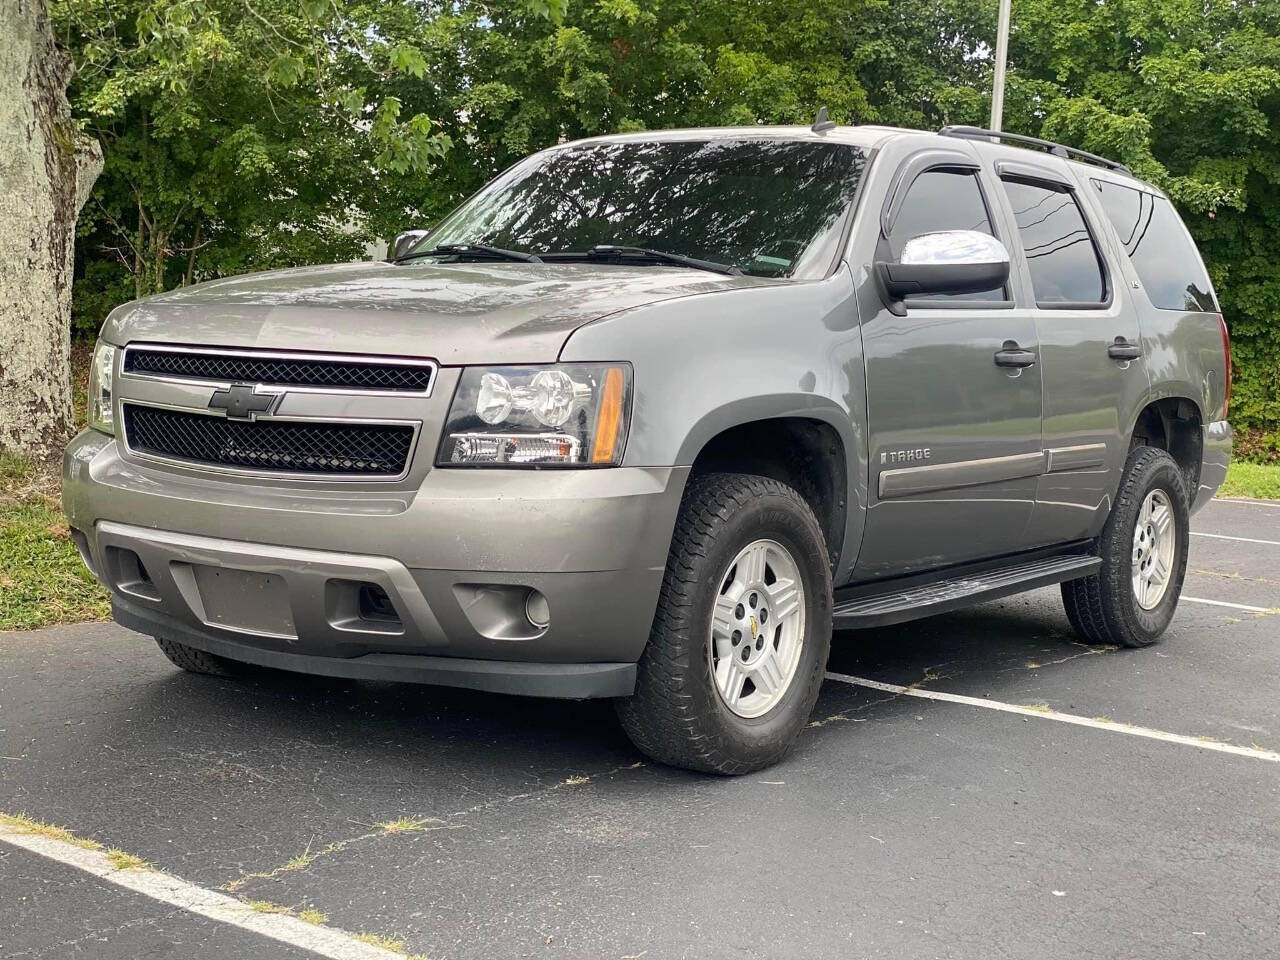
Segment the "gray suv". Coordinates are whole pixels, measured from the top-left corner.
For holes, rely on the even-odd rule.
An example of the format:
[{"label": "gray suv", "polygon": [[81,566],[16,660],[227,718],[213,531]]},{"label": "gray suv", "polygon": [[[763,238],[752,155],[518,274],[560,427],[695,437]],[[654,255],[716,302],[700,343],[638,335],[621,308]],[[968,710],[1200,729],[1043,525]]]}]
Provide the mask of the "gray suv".
[{"label": "gray suv", "polygon": [[935,133],[818,123],[811,127],[708,129],[603,137],[555,146],[514,165],[431,230],[402,236],[388,262],[298,268],[209,282],[124,305],[107,318],[93,364],[90,425],[65,454],[64,504],[85,563],[111,590],[115,620],[155,639],[174,664],[197,673],[229,675],[252,665],[340,677],[410,681],[545,697],[614,698],[625,731],[649,757],[697,770],[743,774],[781,758],[817,700],[833,630],[891,624],[1058,582],[1070,622],[1085,641],[1139,647],[1157,640],[1174,614],[1188,557],[1188,516],[1216,492],[1229,462],[1230,347],[1213,289],[1192,240],[1166,196],[1116,163],[1055,144],[959,127]]}]

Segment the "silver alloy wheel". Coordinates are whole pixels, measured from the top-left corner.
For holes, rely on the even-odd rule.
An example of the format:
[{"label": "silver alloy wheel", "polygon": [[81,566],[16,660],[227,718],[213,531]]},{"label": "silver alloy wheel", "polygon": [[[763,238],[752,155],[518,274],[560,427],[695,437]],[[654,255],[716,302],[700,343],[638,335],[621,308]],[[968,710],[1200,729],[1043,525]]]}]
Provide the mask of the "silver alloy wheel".
[{"label": "silver alloy wheel", "polygon": [[1151,610],[1159,604],[1167,591],[1172,576],[1176,545],[1175,516],[1169,496],[1164,490],[1157,489],[1150,492],[1144,500],[1134,529],[1132,561],[1132,582],[1135,599],[1142,609]]},{"label": "silver alloy wheel", "polygon": [[734,714],[747,719],[764,715],[782,699],[794,678],[803,647],[806,609],[804,587],[797,563],[785,547],[773,540],[759,539],[743,548],[725,571],[714,605],[708,651],[715,685],[723,702]]}]

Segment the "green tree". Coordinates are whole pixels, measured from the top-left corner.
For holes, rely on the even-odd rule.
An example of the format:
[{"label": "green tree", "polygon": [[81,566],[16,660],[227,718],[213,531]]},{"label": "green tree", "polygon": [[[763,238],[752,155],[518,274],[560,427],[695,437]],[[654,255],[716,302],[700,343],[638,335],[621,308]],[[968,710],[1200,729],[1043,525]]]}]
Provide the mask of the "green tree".
[{"label": "green tree", "polygon": [[54,0],[55,21],[78,66],[71,99],[84,127],[104,143],[108,165],[80,224],[82,265],[75,293],[79,328],[93,330],[112,305],[181,283],[266,267],[354,258],[373,238],[387,238],[409,224],[435,220],[490,177],[528,152],[568,138],[624,130],[686,125],[807,122],[822,103],[841,121],[929,125],[976,120],[983,109],[981,40],[991,17],[972,21],[973,5],[959,0],[933,0],[919,10],[878,0],[816,0],[801,7],[782,0],[759,0],[745,16],[738,0],[623,0],[467,2],[355,2],[315,0]]},{"label": "green tree", "polygon": [[1276,122],[1280,117],[1280,4],[1273,0],[1239,3],[1229,0],[1067,0],[1018,0],[1014,3],[1006,128],[1042,135],[1126,161],[1139,175],[1163,187],[1180,208],[1209,265],[1233,339],[1236,373],[1231,417],[1249,453],[1273,459],[1280,455],[1280,340],[1277,334],[1280,299],[1280,146]]},{"label": "green tree", "polygon": [[[406,9],[397,4],[313,0],[54,0],[52,11],[56,29],[77,65],[69,96],[82,128],[104,145],[106,166],[78,227],[84,263],[76,286],[76,312],[82,328],[93,329],[114,303],[200,279],[274,266],[355,258],[374,236],[369,212],[383,208],[399,181],[421,182],[452,144],[427,113],[409,110],[390,88],[407,83],[426,85],[428,65],[421,51],[385,27]],[[519,8],[528,19],[562,15],[562,6],[533,0]]]},{"label": "green tree", "polygon": [[[76,308],[85,329],[94,327],[112,305],[142,292],[256,268],[352,258],[371,240],[432,222],[502,169],[529,152],[567,139],[617,131],[697,125],[807,122],[823,103],[837,120],[935,129],[945,123],[984,123],[988,108],[996,0],[805,0],[576,0],[254,0],[238,5],[230,0],[55,0],[55,18],[81,69],[72,87],[73,108],[106,147],[107,169],[81,222]],[[1272,124],[1280,109],[1280,0],[1015,0],[1005,126],[1118,157],[1171,193],[1205,253],[1233,335],[1237,367],[1232,418],[1254,451],[1280,457],[1280,339],[1274,335],[1279,298],[1280,143]]]},{"label": "green tree", "polygon": [[[415,210],[421,220],[431,221],[527,152],[567,139],[619,131],[703,125],[810,122],[821,104],[840,122],[885,123],[935,127],[948,122],[977,122],[985,111],[983,39],[994,27],[994,13],[964,0],[933,0],[918,6],[877,0],[812,0],[806,3],[760,0],[745,7],[737,0],[581,0],[570,5],[562,23],[527,17],[515,3],[400,6],[397,20],[385,23],[389,36],[422,50],[429,64],[429,84],[398,77],[391,87],[407,108],[430,115],[459,148],[443,159],[429,183],[412,181],[396,184],[404,193],[380,209],[391,217]],[[382,223],[384,235],[401,224]]]}]

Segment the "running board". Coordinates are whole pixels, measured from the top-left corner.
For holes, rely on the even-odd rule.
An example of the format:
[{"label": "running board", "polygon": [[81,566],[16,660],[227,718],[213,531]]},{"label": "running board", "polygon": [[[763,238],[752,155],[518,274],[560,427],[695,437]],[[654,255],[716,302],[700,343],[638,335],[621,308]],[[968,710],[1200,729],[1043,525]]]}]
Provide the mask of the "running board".
[{"label": "running board", "polygon": [[888,625],[931,616],[1040,587],[1090,575],[1101,566],[1101,558],[1091,555],[1061,556],[1032,560],[968,575],[956,576],[902,589],[868,594],[845,600],[837,599],[833,609],[833,625],[835,629],[854,629]]}]

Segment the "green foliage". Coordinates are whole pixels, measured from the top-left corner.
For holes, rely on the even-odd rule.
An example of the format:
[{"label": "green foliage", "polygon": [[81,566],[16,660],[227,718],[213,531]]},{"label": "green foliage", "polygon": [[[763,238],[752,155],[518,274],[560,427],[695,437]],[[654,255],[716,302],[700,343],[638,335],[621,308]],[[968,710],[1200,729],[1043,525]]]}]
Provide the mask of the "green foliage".
[{"label": "green foliage", "polygon": [[1274,122],[1280,118],[1280,3],[1272,0],[1236,4],[1227,0],[1109,0],[1105,5],[1082,0],[1017,0],[1014,6],[1006,128],[1046,136],[1126,161],[1138,174],[1163,187],[1180,208],[1208,264],[1232,337],[1236,372],[1231,415],[1234,426],[1248,441],[1242,448],[1249,456],[1280,460],[1280,335],[1280,142]]},{"label": "green foliage", "polygon": [[[104,141],[107,167],[81,222],[74,312],[81,331],[95,328],[113,302],[183,283],[265,267],[354,258],[370,240],[431,222],[527,152],[570,138],[610,132],[694,125],[808,122],[822,103],[837,121],[933,128],[944,124],[986,122],[996,4],[957,0],[758,0],[746,6],[735,0],[298,0],[53,0],[54,19],[78,66],[71,97],[80,122]],[[1232,417],[1253,456],[1280,458],[1280,268],[1280,136],[1280,0],[1015,0],[1005,128],[1054,138],[1120,159],[1170,192],[1206,256],[1233,336],[1237,372]]]},{"label": "green foliage", "polygon": [[[370,211],[382,211],[377,225],[403,222],[407,212],[386,209],[426,180],[452,144],[427,113],[406,107],[396,88],[426,83],[429,65],[414,31],[402,29],[404,17],[431,19],[428,8],[334,0],[52,0],[51,16],[77,67],[69,94],[80,126],[102,142],[107,163],[80,220],[73,311],[78,332],[91,333],[115,303],[202,279],[268,267],[357,258],[379,234]],[[561,6],[552,3],[545,17],[562,16]],[[536,20],[521,3],[521,16]]]},{"label": "green foliage", "polygon": [[702,125],[810,122],[820,103],[839,121],[931,126],[981,120],[984,113],[982,43],[995,15],[960,0],[935,0],[917,7],[874,0],[811,0],[801,5],[781,0],[761,0],[745,8],[735,0],[574,0],[559,23],[529,15],[528,9],[516,3],[398,7],[400,17],[385,22],[389,43],[405,43],[422,52],[429,66],[425,83],[401,76],[387,86],[405,111],[429,116],[454,147],[429,178],[396,182],[369,215],[379,235],[391,235],[409,222],[430,223],[521,156],[562,140],[611,132]]}]

